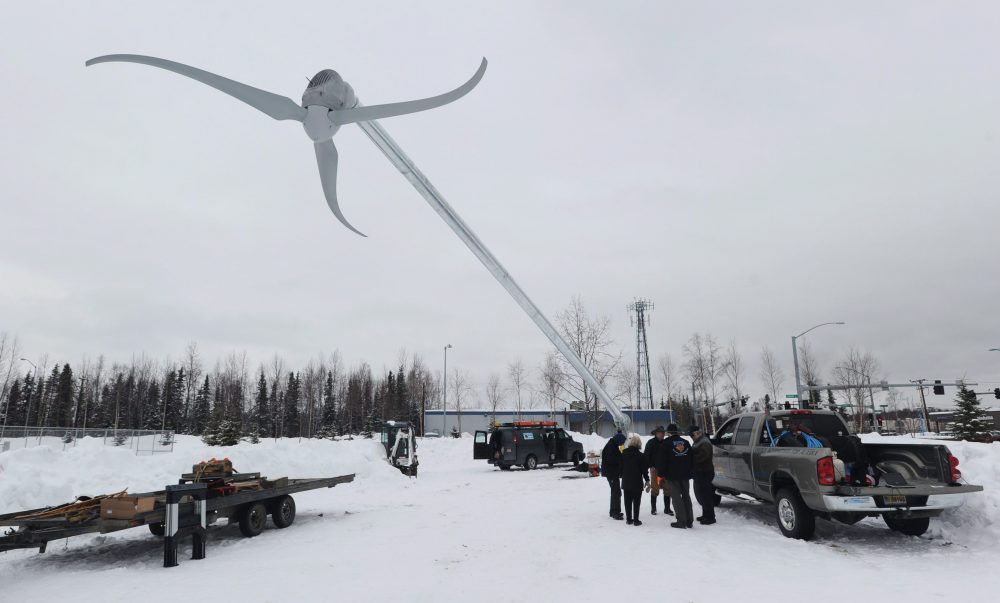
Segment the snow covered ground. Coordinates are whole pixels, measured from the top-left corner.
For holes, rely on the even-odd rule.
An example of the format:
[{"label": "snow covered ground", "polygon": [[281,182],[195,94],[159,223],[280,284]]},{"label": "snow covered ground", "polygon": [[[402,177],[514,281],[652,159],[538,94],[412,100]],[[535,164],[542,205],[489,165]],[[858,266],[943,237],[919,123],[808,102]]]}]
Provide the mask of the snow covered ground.
[{"label": "snow covered ground", "polygon": [[[724,500],[717,525],[684,531],[670,529],[668,516],[650,517],[645,503],[642,510],[643,527],[633,527],[607,517],[607,485],[603,479],[562,477],[582,475],[561,468],[502,472],[471,458],[471,438],[421,440],[419,479],[406,478],[386,464],[377,441],[268,441],[223,449],[206,447],[196,438],[181,437],[173,454],[146,457],[85,440],[66,452],[44,447],[0,453],[0,513],[70,501],[75,495],[160,489],[200,459],[228,456],[239,470],[260,471],[270,477],[320,477],[356,472],[355,483],[295,495],[299,513],[293,526],[248,539],[223,521],[210,529],[207,560],[191,562],[186,544],[179,568],[163,569],[161,541],[142,528],[51,543],[45,555],[32,550],[0,553],[0,598],[4,601],[45,601],[99,597],[103,601],[169,601],[182,597],[250,601],[396,600],[401,601],[574,601],[645,600],[660,592],[670,601],[714,601],[736,597],[744,601],[769,601],[786,597],[807,601],[942,601],[993,598],[1000,551],[1000,445],[949,443],[968,482],[985,485],[986,492],[969,496],[967,505],[933,523],[924,538],[899,536],[874,519],[850,526],[819,521],[817,540],[805,543],[781,537],[769,506]],[[603,439],[583,436],[586,449],[600,449]]]}]

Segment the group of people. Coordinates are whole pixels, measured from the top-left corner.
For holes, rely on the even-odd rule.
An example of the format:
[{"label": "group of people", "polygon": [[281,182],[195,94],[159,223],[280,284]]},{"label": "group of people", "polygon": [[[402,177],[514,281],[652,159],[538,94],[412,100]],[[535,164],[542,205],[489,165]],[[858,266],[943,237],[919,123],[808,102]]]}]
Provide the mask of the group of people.
[{"label": "group of people", "polygon": [[[658,425],[643,449],[641,437],[634,434],[628,438],[620,431],[610,438],[602,452],[601,473],[608,481],[610,488],[610,517],[617,520],[626,519],[629,525],[641,526],[639,513],[644,490],[650,493],[651,515],[657,515],[659,494],[663,491],[663,513],[676,517],[671,527],[681,529],[692,528],[695,520],[704,525],[716,524],[715,507],[713,446],[698,425],[692,425],[688,432],[693,442],[682,437],[677,426],[671,423],[666,429]],[[695,496],[702,510],[702,516],[694,518],[690,491],[693,480]],[[624,515],[621,507],[624,494]]]}]

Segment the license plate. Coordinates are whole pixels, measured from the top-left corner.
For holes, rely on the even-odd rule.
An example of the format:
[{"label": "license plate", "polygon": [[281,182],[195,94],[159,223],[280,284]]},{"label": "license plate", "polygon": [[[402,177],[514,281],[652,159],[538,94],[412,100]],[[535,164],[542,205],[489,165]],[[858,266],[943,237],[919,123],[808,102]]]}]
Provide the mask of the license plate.
[{"label": "license plate", "polygon": [[906,497],[902,495],[889,495],[883,497],[885,505],[906,505]]}]

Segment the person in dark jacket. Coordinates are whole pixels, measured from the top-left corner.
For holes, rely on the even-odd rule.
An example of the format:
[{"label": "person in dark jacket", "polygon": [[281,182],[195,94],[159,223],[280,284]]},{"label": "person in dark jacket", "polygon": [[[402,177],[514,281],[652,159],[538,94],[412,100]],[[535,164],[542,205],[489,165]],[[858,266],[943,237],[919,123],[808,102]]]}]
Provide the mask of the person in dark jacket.
[{"label": "person in dark jacket", "polygon": [[649,485],[650,478],[646,458],[641,450],[642,444],[639,435],[633,435],[628,439],[627,446],[622,454],[622,488],[624,495],[625,512],[628,524],[639,526],[643,524],[639,519],[639,511],[644,487]]},{"label": "person in dark jacket", "polygon": [[[660,449],[665,437],[665,430],[662,425],[656,427],[651,433],[654,437],[650,438],[645,445],[644,454],[650,474],[650,487],[651,515],[657,515],[657,500],[660,493],[661,487],[657,472],[656,465],[658,461]],[[668,515],[673,515],[670,505],[669,492],[667,484],[663,484],[664,513]]]},{"label": "person in dark jacket", "polygon": [[691,425],[689,433],[693,440],[692,449],[692,473],[695,497],[702,509],[702,515],[696,519],[704,525],[710,525],[716,523],[714,507],[715,499],[715,490],[713,484],[715,474],[713,458],[713,445],[698,425]]},{"label": "person in dark jacket", "polygon": [[622,447],[627,439],[620,431],[607,442],[602,452],[601,473],[608,481],[610,489],[610,509],[609,513],[612,518],[618,520],[624,519],[621,509],[622,498],[621,487],[621,467]]},{"label": "person in dark jacket", "polygon": [[690,483],[692,467],[691,445],[679,435],[677,426],[672,424],[668,426],[669,435],[661,447],[657,469],[659,477],[666,479],[669,484],[671,497],[677,521],[670,523],[671,527],[678,528],[693,528],[693,510],[690,492]]}]

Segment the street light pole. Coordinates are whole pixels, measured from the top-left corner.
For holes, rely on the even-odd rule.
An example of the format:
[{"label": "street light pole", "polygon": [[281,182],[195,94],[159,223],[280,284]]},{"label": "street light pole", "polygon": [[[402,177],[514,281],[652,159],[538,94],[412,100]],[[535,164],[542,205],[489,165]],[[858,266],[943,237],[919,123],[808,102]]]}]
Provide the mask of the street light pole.
[{"label": "street light pole", "polygon": [[822,326],[831,325],[844,325],[846,322],[839,321],[835,322],[827,322],[816,325],[810,328],[796,336],[791,337],[793,352],[793,360],[795,376],[798,407],[802,409],[802,389],[800,376],[800,372],[797,355],[797,339],[802,337],[811,331]]},{"label": "street light pole", "polygon": [[447,350],[453,347],[449,342],[444,348],[444,362],[443,385],[442,432],[441,437],[446,437],[446,426],[447,404]]}]

